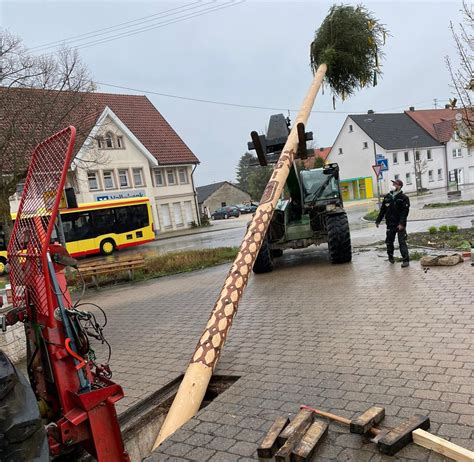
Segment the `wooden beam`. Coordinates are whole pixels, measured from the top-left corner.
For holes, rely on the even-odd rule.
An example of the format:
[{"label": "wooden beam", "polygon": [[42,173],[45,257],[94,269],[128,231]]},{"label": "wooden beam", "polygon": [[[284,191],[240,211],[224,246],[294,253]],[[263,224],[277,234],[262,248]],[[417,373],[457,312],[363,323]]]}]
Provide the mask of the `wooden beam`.
[{"label": "wooden beam", "polygon": [[291,460],[297,462],[307,462],[311,459],[317,446],[320,441],[328,432],[328,424],[320,420],[315,420],[298,443],[296,445],[291,454]]},{"label": "wooden beam", "polygon": [[271,459],[277,451],[279,447],[277,441],[278,436],[289,423],[289,418],[287,417],[279,416],[275,421],[264,438],[261,444],[257,449],[257,454],[259,458],[267,459]]},{"label": "wooden beam", "polygon": [[278,438],[278,442],[280,446],[283,446],[293,433],[297,432],[301,427],[305,426],[306,430],[313,421],[313,413],[309,410],[305,409],[301,409],[296,415],[290,423],[280,434]]},{"label": "wooden beam", "polygon": [[385,416],[385,410],[383,407],[373,406],[366,411],[362,414],[351,421],[350,426],[350,432],[358,434],[365,434],[373,427],[382,421]]},{"label": "wooden beam", "polygon": [[465,462],[474,462],[474,452],[450,442],[450,441],[441,438],[421,429],[418,429],[412,432],[413,438],[413,442],[416,444],[431,450],[456,461]]}]

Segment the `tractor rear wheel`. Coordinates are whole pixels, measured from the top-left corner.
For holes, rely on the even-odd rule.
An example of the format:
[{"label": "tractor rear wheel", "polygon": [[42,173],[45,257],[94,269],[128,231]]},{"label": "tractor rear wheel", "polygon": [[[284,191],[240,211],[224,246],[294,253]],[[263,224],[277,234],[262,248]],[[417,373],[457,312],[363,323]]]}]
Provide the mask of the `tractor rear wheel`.
[{"label": "tractor rear wheel", "polygon": [[27,380],[14,366],[4,352],[0,351],[0,460],[7,462],[33,461],[38,462],[49,461],[49,449],[44,425],[40,416],[36,398]]},{"label": "tractor rear wheel", "polygon": [[343,214],[329,215],[327,217],[328,244],[329,252],[329,258],[331,262],[336,264],[343,263],[349,263],[352,259],[352,254],[349,224],[346,213],[341,213]]},{"label": "tractor rear wheel", "polygon": [[271,249],[271,256],[274,258],[279,258],[283,256],[283,250],[281,249]]},{"label": "tractor rear wheel", "polygon": [[261,274],[273,271],[273,260],[270,248],[266,238],[263,242],[258,255],[253,266],[253,270],[255,274]]}]

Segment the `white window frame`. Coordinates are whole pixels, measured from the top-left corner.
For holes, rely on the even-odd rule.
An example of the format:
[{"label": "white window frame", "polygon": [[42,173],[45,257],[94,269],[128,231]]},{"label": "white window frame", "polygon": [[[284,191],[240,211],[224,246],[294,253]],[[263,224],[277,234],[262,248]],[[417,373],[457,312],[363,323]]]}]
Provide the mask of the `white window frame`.
[{"label": "white window frame", "polygon": [[[185,167],[181,167],[179,168],[178,169],[178,174],[179,184],[189,184],[188,169]],[[184,175],[184,181],[182,181],[181,176],[182,172]]]},{"label": "white window frame", "polygon": [[[100,186],[99,176],[97,171],[88,171],[87,174],[87,179],[88,183],[89,191],[98,191],[101,189]],[[90,176],[93,175],[94,175],[96,184],[98,186],[95,188],[91,187],[91,182],[90,184],[91,179]]]},{"label": "white window frame", "polygon": [[183,204],[184,213],[186,222],[187,224],[191,224],[194,220],[193,210],[192,201],[185,201]]},{"label": "white window frame", "polygon": [[399,174],[395,174],[394,177],[395,180],[398,180],[400,176]]},{"label": "white window frame", "polygon": [[438,181],[441,181],[443,178],[442,169],[438,169],[437,173],[438,175]]},{"label": "white window frame", "polygon": [[[167,185],[172,186],[170,185],[175,185],[177,184],[176,179],[175,169],[173,168],[167,168],[166,171],[166,177]],[[169,174],[173,175],[172,176],[172,181],[170,181]]]},{"label": "white window frame", "polygon": [[416,150],[415,153],[415,161],[418,162],[421,160],[421,151]]},{"label": "white window frame", "polygon": [[453,158],[462,158],[462,148],[453,148],[452,150],[452,154]]},{"label": "white window frame", "polygon": [[429,170],[428,172],[428,176],[429,182],[433,182],[434,181],[434,177],[433,170]]},{"label": "white window frame", "polygon": [[176,228],[185,226],[185,220],[184,222],[181,204],[180,202],[175,202],[173,203],[172,204],[173,214]]},{"label": "white window frame", "polygon": [[[166,186],[166,178],[165,174],[164,169],[158,168],[153,170],[154,173],[154,177],[155,187],[162,187]],[[160,175],[161,179],[161,183],[160,184],[157,180],[157,175]]]},{"label": "white window frame", "polygon": [[[116,185],[114,171],[112,170],[105,170],[102,172],[104,188],[105,190],[109,190],[116,189]],[[107,182],[106,175],[109,174],[110,174],[110,178],[112,182],[112,186],[111,187],[107,187]]]},{"label": "white window frame", "polygon": [[343,154],[343,152],[342,148],[339,148],[338,150],[338,154],[341,155]]},{"label": "white window frame", "polygon": [[363,142],[363,149],[368,149],[368,142]]},{"label": "white window frame", "polygon": [[393,158],[393,164],[396,165],[398,164],[398,152],[394,152],[393,154],[392,152]]},{"label": "white window frame", "polygon": [[406,151],[404,153],[404,160],[406,164],[411,162],[410,161],[409,153],[410,152]]},{"label": "white window frame", "polygon": [[[132,168],[132,172],[133,182],[135,187],[141,187],[145,186],[145,184],[143,168],[139,167],[140,168]],[[140,183],[138,183],[136,182],[136,178],[135,176],[137,172],[140,176]]]},{"label": "white window frame", "polygon": [[433,160],[432,153],[431,149],[428,149],[427,152],[427,159],[428,161],[432,161]]},{"label": "white window frame", "polygon": [[124,141],[124,137],[122,136],[117,136],[116,139],[117,148],[119,149],[123,149],[125,148]]},{"label": "white window frame", "polygon": [[349,126],[349,132],[352,133],[353,131],[353,126],[351,123]]},{"label": "white window frame", "polygon": [[[126,189],[131,187],[130,177],[129,170],[127,169],[118,169],[119,185],[120,189]],[[125,172],[125,177],[127,181],[127,183],[126,185],[122,185],[122,180],[121,175],[122,177],[122,172]]]},{"label": "white window frame", "polygon": [[[161,204],[160,207],[160,220],[163,225],[164,230],[165,229],[171,229],[173,228],[173,224],[170,206],[170,204]],[[166,224],[166,222],[165,218],[169,218],[169,224]],[[167,214],[166,212],[167,209]]]},{"label": "white window frame", "polygon": [[406,179],[406,183],[407,185],[411,185],[412,183],[411,173],[407,172],[405,177]]},{"label": "white window frame", "polygon": [[[105,136],[105,148],[108,149],[113,149],[115,148],[114,137],[112,132],[107,132]],[[110,142],[111,146],[108,145],[108,140],[110,140]]]}]

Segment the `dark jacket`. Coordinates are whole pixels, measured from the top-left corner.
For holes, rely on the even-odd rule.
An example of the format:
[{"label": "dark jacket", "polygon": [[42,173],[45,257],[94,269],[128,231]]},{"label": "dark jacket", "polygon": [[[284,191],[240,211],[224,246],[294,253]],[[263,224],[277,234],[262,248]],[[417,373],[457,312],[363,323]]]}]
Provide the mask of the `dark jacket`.
[{"label": "dark jacket", "polygon": [[407,217],[409,213],[410,202],[408,197],[401,191],[394,196],[391,192],[384,197],[379,214],[376,220],[377,225],[385,216],[386,223],[388,227],[395,227],[399,225],[406,227]]}]

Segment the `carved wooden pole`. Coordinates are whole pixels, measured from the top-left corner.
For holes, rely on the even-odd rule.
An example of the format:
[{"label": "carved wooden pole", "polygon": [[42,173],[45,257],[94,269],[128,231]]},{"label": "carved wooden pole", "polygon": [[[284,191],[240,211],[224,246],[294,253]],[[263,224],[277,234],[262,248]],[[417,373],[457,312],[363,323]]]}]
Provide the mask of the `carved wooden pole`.
[{"label": "carved wooden pole", "polygon": [[308,92],[306,96],[271,177],[263,193],[260,204],[255,213],[232,266],[227,276],[224,284],[206,327],[197,345],[191,361],[154,445],[153,450],[196,414],[200,407],[215,367],[220,355],[256,259],[270,223],[273,213],[286,181],[298,147],[297,125],[301,123],[306,124],[317,94],[320,88],[327,70],[326,64],[321,64],[318,68]]}]

